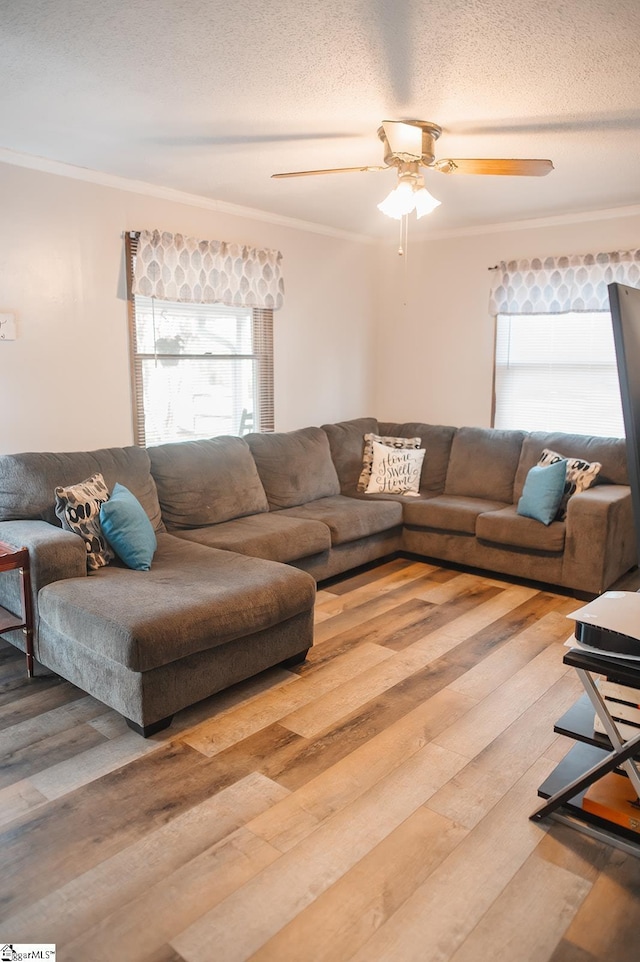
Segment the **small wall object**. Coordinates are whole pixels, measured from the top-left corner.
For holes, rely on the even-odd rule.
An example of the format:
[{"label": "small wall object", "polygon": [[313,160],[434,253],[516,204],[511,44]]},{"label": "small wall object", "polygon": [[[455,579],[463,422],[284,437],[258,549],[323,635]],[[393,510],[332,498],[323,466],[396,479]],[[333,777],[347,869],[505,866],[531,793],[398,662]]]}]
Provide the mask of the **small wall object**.
[{"label": "small wall object", "polygon": [[0,340],[15,340],[17,337],[16,319],[15,314],[9,313],[0,313]]}]

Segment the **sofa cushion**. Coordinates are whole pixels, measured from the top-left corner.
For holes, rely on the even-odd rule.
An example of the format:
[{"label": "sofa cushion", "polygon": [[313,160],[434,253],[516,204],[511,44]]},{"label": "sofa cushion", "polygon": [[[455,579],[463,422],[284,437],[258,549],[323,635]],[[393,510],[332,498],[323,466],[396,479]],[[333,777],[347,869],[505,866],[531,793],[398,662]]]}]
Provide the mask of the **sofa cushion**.
[{"label": "sofa cushion", "polygon": [[156,483],[163,517],[169,529],[187,529],[223,522],[234,518],[268,511],[267,499],[248,445],[239,437],[223,436],[210,439],[168,443],[148,448],[152,470]]},{"label": "sofa cushion", "polygon": [[404,504],[404,523],[418,527],[422,527],[468,534],[476,534],[476,520],[481,513],[505,507],[503,503],[484,499],[444,495],[440,495],[427,500],[413,501]]},{"label": "sofa cushion", "polygon": [[254,458],[271,509],[292,507],[322,498],[340,494],[340,484],[332,458],[327,436],[323,430],[317,427],[311,427],[285,433],[249,434],[246,439]]},{"label": "sofa cushion", "polygon": [[458,430],[453,440],[445,486],[445,494],[484,498],[509,504],[513,503],[515,473],[519,462],[524,432],[464,427]]},{"label": "sofa cushion", "polygon": [[378,434],[378,421],[374,418],[361,418],[321,426],[327,435],[329,442],[332,459],[340,481],[341,493],[354,495],[362,469],[364,434]]},{"label": "sofa cushion", "polygon": [[507,545],[525,550],[534,550],[558,553],[564,551],[565,533],[565,523],[554,521],[547,526],[537,521],[517,514],[516,507],[511,505],[499,510],[481,514],[477,519],[476,534],[479,539],[497,544]]},{"label": "sofa cushion", "polygon": [[101,473],[110,492],[117,481],[127,487],[142,504],[156,531],[164,529],[155,483],[150,472],[150,460],[146,449],[135,446],[103,449],[88,452],[54,453],[25,453],[0,456],[0,520],[44,520],[60,526],[55,514],[55,487],[78,483],[96,473]]},{"label": "sofa cushion", "polygon": [[420,488],[421,493],[428,495],[435,495],[442,494],[444,490],[452,442],[456,432],[456,428],[448,426],[426,424],[419,422],[400,423],[380,422],[378,432],[380,434],[399,436],[408,438],[419,437],[426,453],[422,472]]},{"label": "sofa cushion", "polygon": [[625,438],[611,438],[559,433],[532,432],[524,439],[517,469],[514,487],[514,504],[521,495],[526,477],[531,467],[537,464],[545,448],[558,452],[568,458],[577,458],[601,463],[602,467],[598,479],[598,483],[629,485]]},{"label": "sofa cushion", "polygon": [[51,629],[76,640],[80,658],[82,647],[96,650],[104,657],[120,663],[134,671],[146,671],[274,625],[312,608],[315,596],[315,584],[311,576],[292,567],[206,547],[163,533],[158,536],[158,546],[151,571],[133,571],[113,564],[81,579],[73,578],[48,585],[41,590],[39,598],[40,617]]},{"label": "sofa cushion", "polygon": [[396,501],[387,501],[383,500],[367,501],[339,495],[322,499],[278,512],[284,516],[324,522],[330,530],[332,546],[350,542],[391,529],[402,524],[402,505]]},{"label": "sofa cushion", "polygon": [[276,511],[236,519],[208,527],[174,532],[176,536],[202,544],[251,556],[285,563],[296,561],[329,550],[331,546],[330,529],[322,522],[283,516],[282,512]]}]

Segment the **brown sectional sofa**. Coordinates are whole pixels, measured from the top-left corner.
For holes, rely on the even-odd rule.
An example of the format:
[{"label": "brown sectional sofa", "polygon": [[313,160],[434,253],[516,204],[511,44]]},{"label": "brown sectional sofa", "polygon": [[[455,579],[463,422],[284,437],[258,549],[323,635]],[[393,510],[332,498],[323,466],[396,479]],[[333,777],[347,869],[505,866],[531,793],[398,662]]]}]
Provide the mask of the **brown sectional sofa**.
[{"label": "brown sectional sofa", "polygon": [[[402,549],[402,504],[395,500],[388,501],[356,499],[343,495],[326,433],[316,426],[282,434],[249,434],[245,439],[227,438],[167,444],[148,449],[162,514],[171,534],[184,540],[289,564],[309,572],[319,581]],[[237,498],[238,513],[232,520],[226,507],[232,490]],[[226,451],[233,451],[234,469],[232,476],[226,472]],[[191,479],[186,494],[184,478]],[[222,510],[211,506],[224,505]]]},{"label": "brown sectional sofa", "polygon": [[[635,564],[635,543],[623,440],[386,422],[365,418],[280,434],[259,434],[162,445],[65,454],[29,454],[0,456],[0,539],[30,548],[38,661],[121,712],[135,729],[147,735],[169,723],[173,712],[272,665],[303,659],[311,643],[315,582],[401,551],[597,594]],[[132,571],[117,562],[87,575],[84,544],[78,536],[59,527],[53,509],[53,488],[82,480],[100,470],[110,490],[117,480],[137,496],[156,530],[158,546],[150,571]],[[545,447],[603,463],[598,485],[570,499],[566,521],[546,526],[518,515],[515,508],[528,471]],[[420,438],[426,451],[418,498],[357,492],[365,433]],[[17,611],[19,583],[7,574],[0,585],[0,603]]]},{"label": "brown sectional sofa", "polygon": [[[35,620],[35,653],[37,661],[120,712],[134,729],[147,736],[170,724],[172,713],[275,664],[303,659],[313,640],[314,581],[309,575],[283,564],[182,540],[165,531],[147,450],[131,447],[84,453],[5,455],[0,460],[0,540],[29,547]],[[150,571],[134,571],[115,561],[88,574],[85,545],[79,536],[58,526],[53,509],[55,486],[78,482],[101,471],[110,491],[117,480],[137,497],[156,529],[157,548]],[[0,603],[13,611],[19,611],[19,582],[11,572],[0,583]],[[21,645],[19,633],[6,634],[7,641]],[[185,475],[182,486],[188,494],[191,479]]]},{"label": "brown sectional sofa", "polygon": [[[434,450],[437,472],[427,473],[420,490],[423,497],[404,504],[403,547],[406,551],[567,588],[582,593],[598,595],[636,564],[637,556],[624,440],[555,433],[506,431],[464,427],[455,430],[449,442],[446,428],[424,431],[425,426],[380,423],[379,434],[422,437],[427,451]],[[545,525],[516,513],[528,471],[535,465],[545,447],[569,457],[601,462],[602,468],[595,486],[569,499],[566,521]],[[449,456],[443,481],[441,467],[448,449]]]}]

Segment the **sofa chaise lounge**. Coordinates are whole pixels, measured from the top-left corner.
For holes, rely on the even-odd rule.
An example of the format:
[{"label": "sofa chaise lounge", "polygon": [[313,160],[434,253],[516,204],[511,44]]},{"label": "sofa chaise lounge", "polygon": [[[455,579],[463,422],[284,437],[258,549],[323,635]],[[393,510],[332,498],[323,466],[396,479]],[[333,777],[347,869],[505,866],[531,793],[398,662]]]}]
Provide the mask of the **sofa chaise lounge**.
[{"label": "sofa chaise lounge", "polygon": [[[144,449],[132,447],[65,454],[33,453],[0,456],[0,540],[28,547],[31,558],[36,660],[120,712],[134,729],[147,736],[167,725],[176,711],[273,665],[303,660],[312,642],[315,583],[400,551],[548,583],[587,594],[598,594],[636,563],[624,440],[394,423],[364,418],[296,431],[180,442]],[[118,481],[139,500],[156,533],[157,548],[150,571],[133,571],[117,561],[88,574],[84,541],[60,527],[54,511],[55,487],[78,482],[100,471],[110,491]],[[527,474],[545,447],[602,463],[597,485],[570,498],[566,519],[546,526],[518,514],[516,508]],[[365,434],[419,439],[425,453],[418,495],[365,494],[358,490]],[[19,584],[9,573],[0,584],[0,604],[17,611]],[[5,639],[21,644],[14,634]]]}]

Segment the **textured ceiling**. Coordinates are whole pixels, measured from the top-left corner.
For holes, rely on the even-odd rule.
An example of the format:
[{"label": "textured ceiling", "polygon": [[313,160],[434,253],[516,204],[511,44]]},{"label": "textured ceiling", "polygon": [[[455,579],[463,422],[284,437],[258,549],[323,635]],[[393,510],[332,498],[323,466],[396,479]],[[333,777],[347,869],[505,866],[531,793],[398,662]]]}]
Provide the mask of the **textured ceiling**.
[{"label": "textured ceiling", "polygon": [[433,121],[443,126],[437,157],[537,157],[553,159],[556,169],[545,178],[450,176],[427,170],[427,186],[443,204],[411,230],[429,232],[638,204],[640,200],[640,4],[635,0],[418,0],[273,0],[269,5],[247,0],[33,0],[0,0],[2,27],[0,34],[0,147],[358,233],[385,236],[397,227],[375,208],[395,183],[393,171],[273,181],[269,176],[277,171],[383,163],[376,131],[382,119],[414,118]]}]

